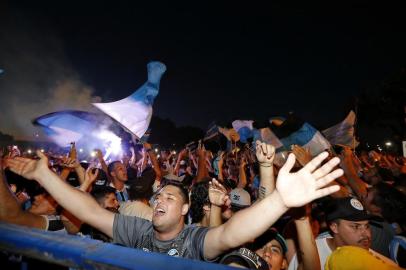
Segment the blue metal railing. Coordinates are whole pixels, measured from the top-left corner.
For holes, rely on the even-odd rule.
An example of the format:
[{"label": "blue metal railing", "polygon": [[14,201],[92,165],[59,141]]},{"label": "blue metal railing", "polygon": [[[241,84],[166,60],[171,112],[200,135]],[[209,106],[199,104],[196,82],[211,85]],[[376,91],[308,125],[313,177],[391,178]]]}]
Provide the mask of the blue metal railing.
[{"label": "blue metal railing", "polygon": [[171,270],[174,269],[203,269],[207,270],[236,269],[223,265],[203,262],[195,260],[176,258],[161,254],[144,252],[139,250],[106,243],[96,240],[54,232],[49,232],[31,228],[4,223],[0,223],[0,249],[49,262],[70,267],[84,269],[142,269],[146,270],[159,269]]}]

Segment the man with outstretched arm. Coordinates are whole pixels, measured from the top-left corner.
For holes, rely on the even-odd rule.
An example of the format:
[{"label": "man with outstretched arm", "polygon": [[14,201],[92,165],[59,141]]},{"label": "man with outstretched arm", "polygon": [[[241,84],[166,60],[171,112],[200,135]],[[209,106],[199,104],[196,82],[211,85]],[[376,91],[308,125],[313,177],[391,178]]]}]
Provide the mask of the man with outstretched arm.
[{"label": "man with outstretched arm", "polygon": [[[330,194],[338,190],[338,186],[324,187],[332,181],[343,174],[342,169],[332,170],[339,162],[339,158],[335,158],[318,168],[328,154],[325,152],[316,157],[297,173],[289,173],[295,162],[295,156],[291,154],[277,176],[276,189],[262,200],[248,208],[238,212],[228,221],[220,226],[213,228],[208,228],[185,226],[184,221],[188,211],[188,198],[179,186],[170,183],[159,191],[155,200],[152,223],[148,221],[134,217],[126,217],[119,214],[114,214],[100,207],[89,195],[74,188],[60,180],[58,176],[48,169],[48,159],[42,152],[36,152],[41,160],[34,160],[23,158],[15,158],[7,161],[9,168],[16,173],[37,181],[65,208],[81,220],[93,226],[111,237],[116,242],[124,245],[186,258],[212,260],[228,250],[239,246],[260,235],[265,231],[284,213],[291,207],[299,207],[313,200]],[[218,182],[213,179],[213,185],[221,186]]]}]

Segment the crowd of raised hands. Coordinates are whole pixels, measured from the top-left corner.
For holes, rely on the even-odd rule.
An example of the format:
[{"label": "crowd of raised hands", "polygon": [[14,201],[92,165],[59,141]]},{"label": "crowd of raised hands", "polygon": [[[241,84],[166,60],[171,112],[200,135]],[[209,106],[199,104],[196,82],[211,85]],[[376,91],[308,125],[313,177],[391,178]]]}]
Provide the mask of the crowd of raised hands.
[{"label": "crowd of raised hands", "polygon": [[[262,142],[257,141],[250,144],[234,146],[227,151],[212,152],[206,149],[204,143],[199,142],[196,149],[163,150],[159,151],[146,142],[137,151],[132,147],[118,159],[124,166],[128,173],[132,170],[134,179],[125,179],[131,184],[137,183],[137,179],[148,169],[153,170],[154,179],[150,182],[154,191],[159,191],[159,187],[164,185],[167,180],[174,180],[182,183],[189,190],[192,204],[200,201],[195,199],[197,187],[204,184],[206,193],[205,203],[201,208],[208,205],[210,209],[205,219],[190,222],[214,228],[223,225],[237,210],[231,211],[233,204],[238,204],[237,195],[249,194],[249,202],[242,206],[250,209],[273,196],[281,205],[281,213],[269,219],[278,224],[280,232],[288,229],[287,223],[279,222],[285,218],[296,221],[298,237],[303,237],[300,233],[312,234],[312,241],[293,248],[314,254],[313,236],[326,229],[326,225],[316,214],[319,210],[320,198],[329,197],[336,198],[352,196],[358,198],[364,203],[368,198],[368,191],[376,185],[383,182],[405,194],[406,158],[377,151],[357,151],[345,146],[338,146],[313,157],[309,150],[297,145],[292,146],[289,153],[285,153],[283,167],[275,163],[277,152],[273,146]],[[104,186],[114,183],[116,176],[109,171],[109,161],[104,160],[103,149],[95,149],[93,159],[88,162],[80,161],[80,155],[73,144],[69,152],[63,154],[42,150],[38,150],[33,153],[24,152],[12,146],[1,152],[0,220],[44,229],[49,226],[31,212],[27,202],[34,197],[26,181],[16,176],[21,176],[27,180],[35,180],[46,189],[53,200],[58,202],[63,201],[63,197],[49,190],[54,187],[43,178],[57,177],[69,185],[75,185],[77,189],[84,193],[93,192],[101,181]],[[70,233],[77,233],[84,221],[70,212],[66,202],[62,202],[63,210],[59,207],[45,209],[43,215],[60,214],[66,230]],[[303,256],[303,269],[321,269],[316,256]],[[389,221],[398,224],[399,233],[404,233],[405,226],[403,219]],[[76,183],[70,181],[70,175],[75,175]],[[292,207],[295,211],[285,212]],[[380,213],[381,217],[386,218],[384,213]]]}]

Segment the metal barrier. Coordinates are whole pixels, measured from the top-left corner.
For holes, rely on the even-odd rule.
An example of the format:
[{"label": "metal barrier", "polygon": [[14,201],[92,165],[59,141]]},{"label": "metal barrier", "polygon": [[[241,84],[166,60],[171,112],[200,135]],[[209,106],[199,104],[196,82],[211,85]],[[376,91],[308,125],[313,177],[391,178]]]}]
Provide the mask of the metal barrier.
[{"label": "metal barrier", "polygon": [[73,236],[62,233],[51,232],[20,226],[0,222],[0,250],[21,254],[28,257],[34,258],[53,263],[70,267],[84,269],[146,269],[144,270],[161,269],[169,270],[176,269],[203,269],[207,270],[236,269],[223,265],[203,262],[195,260],[171,257],[163,254],[144,252],[140,250],[124,247],[78,236]]}]

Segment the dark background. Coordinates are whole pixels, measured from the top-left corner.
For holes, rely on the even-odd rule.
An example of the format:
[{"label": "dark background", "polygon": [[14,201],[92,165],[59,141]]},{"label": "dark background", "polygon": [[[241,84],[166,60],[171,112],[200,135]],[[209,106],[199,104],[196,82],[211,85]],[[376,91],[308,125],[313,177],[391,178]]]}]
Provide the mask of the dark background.
[{"label": "dark background", "polygon": [[[207,2],[141,1],[3,1],[1,25],[5,45],[0,45],[0,66],[5,72],[0,77],[0,90],[9,96],[14,86],[12,80],[21,76],[15,74],[24,69],[24,80],[41,94],[42,89],[49,91],[62,73],[69,78],[73,77],[83,85],[91,88],[91,96],[96,96],[104,102],[120,99],[129,95],[146,81],[146,64],[153,59],[166,63],[167,71],[162,80],[160,92],[154,103],[155,124],[169,118],[175,126],[193,126],[205,130],[211,121],[228,122],[234,119],[264,120],[272,116],[285,116],[292,111],[319,129],[330,127],[343,119],[352,108],[360,115],[357,131],[361,137],[374,143],[387,139],[401,140],[404,133],[404,68],[406,61],[405,9],[397,2],[386,1],[375,5],[367,1],[311,3],[286,1],[279,3],[268,1],[264,3]],[[43,55],[45,63],[55,64],[51,57],[63,63],[61,68],[37,76],[41,67],[29,63],[19,66],[12,54],[19,50],[40,61]],[[14,136],[24,136],[24,129],[7,123],[0,125],[1,131]],[[20,37],[17,47],[8,41],[14,37]],[[34,71],[36,79],[28,81]],[[38,80],[47,87],[38,87]]]}]

